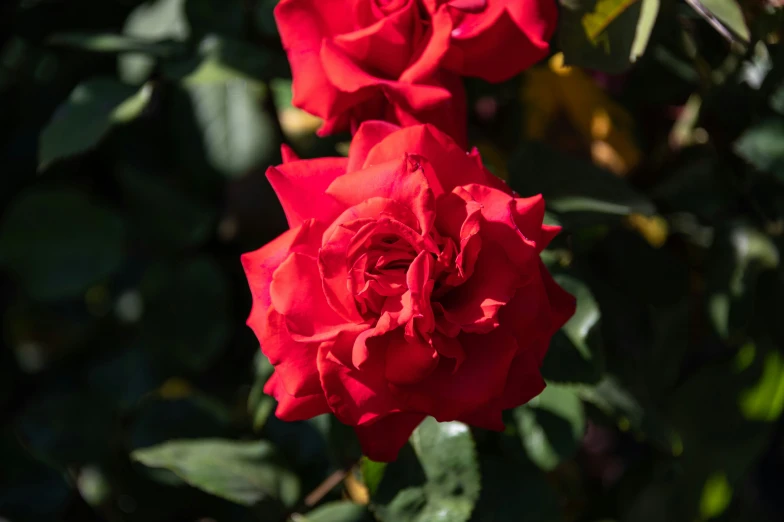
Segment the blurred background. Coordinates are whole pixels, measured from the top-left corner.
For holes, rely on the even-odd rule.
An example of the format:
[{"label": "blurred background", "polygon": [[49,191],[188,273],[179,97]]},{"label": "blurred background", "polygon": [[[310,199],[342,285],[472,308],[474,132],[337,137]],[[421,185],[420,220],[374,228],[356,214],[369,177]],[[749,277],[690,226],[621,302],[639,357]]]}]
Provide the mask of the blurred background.
[{"label": "blurred background", "polygon": [[784,16],[778,0],[565,1],[551,58],[500,86],[468,79],[470,138],[491,170],[523,195],[545,194],[549,220],[565,230],[542,256],[559,281],[578,298],[578,313],[554,339],[543,372],[551,385],[540,399],[509,413],[504,434],[474,430],[470,458],[482,471],[481,491],[442,490],[431,478],[406,478],[402,462],[391,466],[378,486],[371,467],[355,465],[360,454],[352,432],[328,416],[294,424],[274,418],[274,401],[260,392],[271,371],[245,321],[251,300],[238,258],[286,230],[285,218],[263,172],[280,161],[280,143],[288,143],[303,157],[346,154],[349,136],[315,137],[319,121],[291,106],[291,80],[272,15],[276,0],[6,0],[0,7],[0,514],[1,521],[302,521],[432,520],[417,508],[385,510],[401,487],[422,492],[422,503],[452,521],[465,521],[470,513],[453,507],[468,499],[476,521],[591,522],[784,521],[784,348],[784,275],[780,261],[784,228]]}]

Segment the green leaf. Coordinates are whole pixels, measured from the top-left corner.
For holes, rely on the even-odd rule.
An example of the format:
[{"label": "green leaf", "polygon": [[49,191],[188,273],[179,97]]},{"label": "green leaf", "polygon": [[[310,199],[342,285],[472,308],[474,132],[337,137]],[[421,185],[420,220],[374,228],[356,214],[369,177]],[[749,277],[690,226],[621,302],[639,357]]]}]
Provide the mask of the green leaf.
[{"label": "green leaf", "polygon": [[195,440],[174,440],[156,446],[135,450],[130,457],[149,467],[166,469],[173,472],[187,483],[209,493],[246,506],[251,506],[269,498],[280,499],[285,505],[293,505],[299,495],[298,478],[281,464],[273,447],[265,441],[237,441],[222,439],[199,439]]},{"label": "green leaf", "polygon": [[563,51],[565,64],[615,73],[623,72],[643,54],[646,48],[659,11],[660,0],[561,0],[561,14],[557,39],[558,47]]},{"label": "green leaf", "polygon": [[203,81],[186,84],[186,88],[193,106],[195,118],[200,129],[209,162],[217,170],[227,176],[234,177],[242,176],[255,167],[264,166],[277,148],[277,142],[271,117],[262,110],[261,103],[266,93],[263,88],[236,77],[230,79],[216,75],[211,81]]},{"label": "green leaf", "polygon": [[274,409],[276,404],[273,398],[264,394],[263,389],[267,381],[274,371],[273,367],[266,356],[260,351],[256,354],[255,364],[256,370],[253,384],[248,396],[248,412],[252,418],[254,431],[259,432],[264,426],[269,416]]},{"label": "green leaf", "polygon": [[175,250],[197,245],[207,240],[212,232],[216,217],[213,209],[192,197],[185,191],[176,189],[159,176],[150,176],[130,168],[120,169],[117,175],[132,214],[132,222],[137,228],[140,238],[147,244],[153,244],[165,250]]},{"label": "green leaf", "polygon": [[38,189],[22,194],[11,203],[0,226],[0,263],[15,273],[26,290],[36,299],[48,301],[77,296],[90,286],[112,275],[122,265],[124,253],[125,227],[121,218],[114,211],[97,205],[80,192],[70,189]]},{"label": "green leaf", "polygon": [[579,447],[586,428],[585,414],[581,400],[572,388],[549,384],[539,396],[533,399],[527,405],[514,409],[513,414],[525,448],[530,459],[545,471],[551,471],[564,461],[573,457]]},{"label": "green leaf", "polygon": [[163,64],[162,69],[163,74],[172,79],[188,85],[208,84],[233,81],[238,79],[250,82],[255,89],[263,89],[262,80],[268,80],[275,71],[271,66],[273,57],[266,49],[224,36],[209,35],[200,43],[197,55],[185,60],[173,61]]},{"label": "green leaf", "polygon": [[130,53],[146,55],[157,58],[171,58],[183,53],[185,49],[181,43],[172,41],[153,41],[132,36],[107,33],[92,33],[71,32],[54,34],[48,38],[47,43],[51,45],[74,48],[97,53]]},{"label": "green leaf", "polygon": [[[164,41],[184,42],[190,37],[191,30],[184,12],[184,0],[156,0],[152,2],[144,3],[135,8],[127,18],[123,31],[124,35],[143,41],[154,43],[160,43]],[[147,53],[131,52],[120,56],[118,65],[120,78],[125,82],[133,84],[140,84],[146,82],[155,67],[156,61],[155,57]]]},{"label": "green leaf", "polygon": [[565,226],[584,226],[592,224],[583,219],[567,221],[570,214],[591,214],[614,218],[636,213],[650,215],[656,212],[653,204],[629,185],[626,181],[585,161],[579,160],[543,144],[532,142],[522,145],[509,161],[510,185],[525,197],[541,193],[545,198],[548,208],[556,213]]},{"label": "green leaf", "polygon": [[733,146],[736,153],[757,169],[773,174],[780,182],[784,182],[784,118],[778,117],[770,117],[753,126],[749,127],[738,139]]},{"label": "green leaf", "polygon": [[387,464],[382,462],[376,462],[371,460],[366,457],[362,457],[360,465],[362,479],[369,492],[370,496],[374,496],[383,477]]},{"label": "green leaf", "polygon": [[543,363],[542,373],[546,379],[558,382],[598,382],[601,377],[604,365],[602,341],[599,327],[601,312],[597,303],[588,287],[576,278],[563,274],[558,274],[554,278],[564,289],[575,297],[577,305],[575,313],[556,335],[552,338],[550,347]]},{"label": "green leaf", "polygon": [[39,170],[45,169],[54,161],[85,152],[95,147],[116,123],[124,123],[139,116],[148,103],[152,90],[148,85],[139,89],[123,84],[111,78],[96,78],[79,84],[71,93],[69,97],[57,110],[50,121],[41,132],[39,147]]},{"label": "green leaf", "polygon": [[776,268],[780,262],[780,254],[770,237],[753,227],[743,223],[732,223],[717,231],[706,271],[706,285],[708,314],[715,329],[723,337],[742,336],[754,317],[754,302],[758,278],[764,271]]},{"label": "green leaf", "polygon": [[730,40],[739,40],[745,43],[750,42],[750,33],[747,25],[745,21],[741,7],[735,0],[687,0],[687,3],[701,16],[723,35]]},{"label": "green leaf", "polygon": [[451,522],[464,522],[468,520],[479,496],[481,479],[476,452],[469,428],[460,422],[439,423],[431,418],[426,418],[411,436],[410,445],[402,450],[398,460],[388,465],[375,497],[371,500],[372,508],[378,519],[387,522],[429,521],[440,520]]},{"label": "green leaf", "polygon": [[332,502],[324,505],[308,513],[303,517],[298,517],[297,520],[303,522],[363,522],[371,519],[368,509],[364,506],[343,501],[341,502]]},{"label": "green leaf", "polygon": [[228,339],[230,327],[229,293],[228,284],[222,271],[209,257],[198,257],[184,263],[154,266],[145,276],[142,290],[148,310],[142,323],[141,344],[154,355],[177,368],[198,372],[206,370],[224,348]]}]

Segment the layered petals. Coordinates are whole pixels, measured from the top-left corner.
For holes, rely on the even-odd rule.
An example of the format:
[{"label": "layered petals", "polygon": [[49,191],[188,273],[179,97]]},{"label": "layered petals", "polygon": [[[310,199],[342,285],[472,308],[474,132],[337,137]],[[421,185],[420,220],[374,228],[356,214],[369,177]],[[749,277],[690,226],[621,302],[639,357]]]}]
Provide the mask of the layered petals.
[{"label": "layered petals", "polygon": [[[278,400],[277,416],[285,420],[299,420],[328,412],[355,429],[366,454],[376,460],[391,461],[425,415],[441,421],[459,420],[485,429],[503,430],[501,411],[523,404],[541,392],[545,384],[539,371],[552,335],[574,314],[575,300],[553,280],[538,255],[559,230],[542,224],[545,206],[541,197],[519,198],[491,180],[475,154],[466,154],[451,138],[429,125],[400,129],[386,123],[372,122],[361,126],[346,160],[300,160],[286,152],[287,163],[269,172],[293,228],[266,246],[241,257],[254,299],[249,321],[275,371],[264,390]],[[408,0],[400,0],[387,10],[405,9]],[[473,10],[482,2],[459,4]]]}]

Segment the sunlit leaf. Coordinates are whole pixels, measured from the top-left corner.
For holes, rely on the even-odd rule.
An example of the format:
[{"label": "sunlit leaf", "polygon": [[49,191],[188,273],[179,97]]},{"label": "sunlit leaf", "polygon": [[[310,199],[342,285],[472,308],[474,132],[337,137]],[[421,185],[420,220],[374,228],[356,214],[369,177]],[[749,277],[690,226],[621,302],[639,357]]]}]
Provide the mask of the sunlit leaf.
[{"label": "sunlit leaf", "polygon": [[[125,35],[145,42],[158,43],[165,41],[185,42],[192,33],[184,12],[184,0],[157,0],[138,5],[127,18],[123,31]],[[155,58],[146,53],[133,52],[124,54],[119,57],[119,75],[123,81],[133,84],[139,84],[145,82],[153,70],[156,62]]]},{"label": "sunlit leaf", "polygon": [[428,417],[413,433],[410,441],[411,445],[405,447],[397,461],[388,465],[375,496],[371,499],[371,508],[379,519],[385,522],[394,522],[446,520],[450,522],[464,522],[469,519],[480,493],[480,475],[476,452],[469,428],[460,422],[439,423]]},{"label": "sunlit leaf", "polygon": [[572,388],[549,384],[542,393],[527,404],[514,410],[514,415],[521,438],[529,458],[545,471],[550,471],[563,461],[573,457],[581,442],[586,426],[585,414],[581,400]]},{"label": "sunlit leaf", "polygon": [[237,441],[222,439],[199,439],[195,440],[174,440],[155,446],[136,450],[131,454],[132,458],[149,467],[168,469],[191,485],[214,495],[245,505],[253,505],[270,497],[278,499],[288,505],[294,504],[299,494],[299,485],[296,477],[281,464],[273,447],[265,441]]},{"label": "sunlit leaf", "polygon": [[218,74],[197,82],[186,83],[186,89],[193,106],[195,118],[200,130],[208,159],[215,169],[227,176],[233,177],[242,176],[255,167],[266,167],[265,162],[277,148],[277,143],[270,114],[265,113],[262,108],[262,99],[267,95],[265,89],[240,78]]},{"label": "sunlit leaf", "polygon": [[784,117],[767,118],[759,123],[749,128],[739,137],[734,146],[736,153],[759,170],[769,172],[777,177],[780,181],[784,183]]},{"label": "sunlit leaf", "polygon": [[121,35],[109,33],[91,33],[69,32],[53,34],[47,41],[50,45],[69,47],[92,52],[105,53],[130,53],[142,55],[147,55],[158,58],[170,58],[184,52],[184,46],[178,42],[170,41],[151,41],[147,39],[128,35]]},{"label": "sunlit leaf", "polygon": [[334,502],[326,504],[308,513],[302,517],[298,517],[296,521],[305,522],[363,522],[372,520],[370,513],[366,507],[348,502]]},{"label": "sunlit leaf", "polygon": [[717,30],[724,36],[731,40],[736,39],[748,43],[750,39],[750,33],[745,21],[741,6],[734,0],[686,0],[690,5]]},{"label": "sunlit leaf", "polygon": [[563,274],[558,274],[554,277],[563,288],[575,296],[577,305],[575,313],[559,332],[554,335],[543,364],[542,373],[546,379],[556,382],[585,382],[596,383],[601,377],[604,363],[601,334],[598,328],[601,316],[601,311],[589,288],[582,282],[574,277]]},{"label": "sunlit leaf", "polygon": [[41,132],[39,146],[39,169],[46,169],[53,161],[83,153],[97,146],[114,124],[127,122],[139,116],[146,106],[150,98],[152,90],[150,86],[143,86],[139,89],[129,86],[107,77],[92,79],[78,85],[71,93],[68,99],[58,108],[45,128]]},{"label": "sunlit leaf", "polygon": [[566,64],[601,70],[606,72],[617,73],[626,69],[644,53],[659,10],[659,0],[562,0],[561,21],[557,39],[559,48],[563,51]]}]

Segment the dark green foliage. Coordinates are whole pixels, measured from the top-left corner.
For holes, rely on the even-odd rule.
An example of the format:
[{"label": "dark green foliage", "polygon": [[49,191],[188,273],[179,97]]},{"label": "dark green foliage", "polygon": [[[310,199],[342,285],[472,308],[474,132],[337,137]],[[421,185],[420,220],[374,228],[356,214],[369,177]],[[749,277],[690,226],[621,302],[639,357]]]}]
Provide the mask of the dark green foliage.
[{"label": "dark green foliage", "polygon": [[286,142],[302,157],[336,156],[347,136],[318,138],[312,121],[293,109],[290,72],[272,14],[277,0],[18,0],[0,4],[0,421],[0,521],[434,522],[775,522],[784,518],[782,413],[784,409],[784,70],[784,10],[774,2],[737,0],[562,0],[553,51],[564,53],[501,85],[468,79],[470,141],[480,147],[485,164],[523,196],[545,195],[548,222],[564,228],[541,257],[556,280],[577,298],[577,313],[554,337],[542,366],[548,388],[530,403],[504,413],[504,433],[426,419],[393,464],[363,459],[355,433],[329,415],[289,424],[274,417],[275,400],[262,392],[273,370],[245,323],[251,299],[238,257],[279,235],[287,221],[263,172],[281,160],[280,145]]}]

